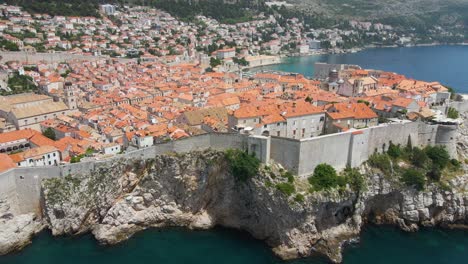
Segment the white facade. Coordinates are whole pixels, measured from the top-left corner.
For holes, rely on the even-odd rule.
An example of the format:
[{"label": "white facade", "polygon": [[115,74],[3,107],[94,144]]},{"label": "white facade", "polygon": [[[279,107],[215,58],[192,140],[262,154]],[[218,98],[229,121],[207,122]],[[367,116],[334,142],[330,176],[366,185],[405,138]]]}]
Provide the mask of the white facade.
[{"label": "white facade", "polygon": [[101,11],[103,12],[107,15],[114,15],[116,11],[116,7],[114,5],[108,4],[103,4],[105,5],[101,5]]},{"label": "white facade", "polygon": [[323,132],[325,121],[325,113],[318,113],[316,114],[308,115],[293,117],[287,117],[287,133],[285,137],[297,139],[308,138],[318,136],[322,134]]},{"label": "white facade", "polygon": [[113,145],[110,145],[103,147],[103,153],[107,155],[115,155],[121,152],[121,146],[117,144]]},{"label": "white facade", "polygon": [[44,155],[28,157],[21,161],[16,164],[20,167],[24,167],[43,166],[51,166],[58,165],[60,162],[60,154],[58,150],[47,153],[42,154]]},{"label": "white facade", "polygon": [[136,147],[140,148],[144,148],[149,147],[154,145],[154,143],[153,136],[134,136],[132,140],[132,142]]}]

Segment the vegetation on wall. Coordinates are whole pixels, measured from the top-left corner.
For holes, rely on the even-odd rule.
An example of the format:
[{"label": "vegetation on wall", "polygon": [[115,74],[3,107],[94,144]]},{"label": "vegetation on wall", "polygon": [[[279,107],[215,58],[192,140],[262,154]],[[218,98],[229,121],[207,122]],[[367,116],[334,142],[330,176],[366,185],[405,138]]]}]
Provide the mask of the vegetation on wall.
[{"label": "vegetation on wall", "polygon": [[254,4],[255,1],[239,1],[235,3],[227,3],[223,0],[197,1],[179,1],[175,5],[173,0],[153,0],[151,1],[145,1],[151,6],[165,10],[172,15],[180,18],[186,21],[191,21],[198,15],[204,15],[220,21],[222,23],[232,24],[251,20],[260,6]]},{"label": "vegetation on wall", "polygon": [[236,149],[230,149],[225,152],[225,156],[229,163],[229,167],[230,171],[235,178],[240,181],[244,182],[256,175],[258,173],[260,162],[255,156],[251,155],[244,151]]},{"label": "vegetation on wall", "polygon": [[455,108],[451,107],[450,106],[447,113],[447,117],[450,118],[455,119],[459,118],[459,113]]},{"label": "vegetation on wall", "polygon": [[29,92],[33,92],[37,91],[38,87],[37,86],[34,82],[32,78],[32,77],[24,75],[19,75],[18,73],[14,73],[13,75],[9,77],[7,82],[8,86],[11,90],[12,91],[0,90],[0,95],[9,95],[23,93]]},{"label": "vegetation on wall", "polygon": [[3,38],[0,38],[0,48],[4,50],[11,51],[19,51],[19,49],[18,45],[14,43]]},{"label": "vegetation on wall", "polygon": [[99,17],[98,7],[99,1],[97,0],[33,0],[4,0],[8,4],[21,6],[25,11],[32,13],[46,13],[51,15],[70,16],[88,16]]},{"label": "vegetation on wall", "polygon": [[384,153],[374,153],[367,161],[370,166],[381,170],[386,175],[398,180],[406,185],[415,187],[418,190],[423,190],[428,182],[433,182],[445,186],[442,175],[452,175],[460,172],[460,162],[455,159],[451,159],[447,150],[442,146],[427,146],[423,149],[416,147],[412,147],[409,143],[405,148],[390,142],[388,150]]},{"label": "vegetation on wall", "polygon": [[49,127],[42,133],[45,137],[46,137],[53,140],[56,140],[56,135],[53,129]]}]

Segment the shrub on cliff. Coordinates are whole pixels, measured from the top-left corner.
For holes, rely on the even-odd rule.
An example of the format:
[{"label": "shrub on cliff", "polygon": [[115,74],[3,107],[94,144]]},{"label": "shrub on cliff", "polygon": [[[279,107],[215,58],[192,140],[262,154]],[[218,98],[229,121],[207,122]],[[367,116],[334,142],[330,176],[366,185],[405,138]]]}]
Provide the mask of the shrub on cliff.
[{"label": "shrub on cliff", "polygon": [[427,172],[427,176],[428,178],[433,180],[434,181],[440,181],[442,174],[440,168],[437,166],[432,166],[431,170]]},{"label": "shrub on cliff", "polygon": [[455,108],[449,107],[447,114],[448,119],[449,118],[456,119],[459,117],[459,113]]},{"label": "shrub on cliff", "polygon": [[442,170],[443,169],[447,166],[450,161],[450,156],[448,152],[444,147],[440,146],[427,146],[425,149],[427,156],[431,159],[433,164],[437,166]]},{"label": "shrub on cliff", "polygon": [[380,169],[384,174],[391,174],[392,170],[392,166],[390,158],[387,154],[383,154],[375,153],[369,157],[368,162],[370,166]]},{"label": "shrub on cliff", "polygon": [[344,173],[344,177],[351,188],[354,192],[359,192],[365,189],[365,182],[364,177],[359,171],[357,168],[346,168],[343,173]]},{"label": "shrub on cliff", "polygon": [[419,171],[415,169],[409,168],[404,171],[401,178],[402,182],[409,186],[413,186],[418,190],[420,191],[424,190],[425,185],[426,181],[424,174]]},{"label": "shrub on cliff", "polygon": [[226,151],[226,158],[229,162],[229,167],[230,171],[233,175],[237,179],[244,182],[257,174],[260,165],[260,161],[256,157],[245,152],[240,150],[234,149],[230,149]]},{"label": "shrub on cliff", "polygon": [[293,183],[295,179],[294,180],[294,176],[291,172],[287,171],[284,171],[284,169],[281,173],[281,175],[283,178],[287,178],[289,183]]},{"label": "shrub on cliff", "polygon": [[338,176],[334,168],[331,166],[327,164],[323,163],[324,164],[319,164],[314,170],[314,171],[313,175],[308,178],[309,184],[313,185],[314,189],[319,191],[321,190],[330,189],[335,187],[339,185],[339,181]]},{"label": "shrub on cliff", "polygon": [[303,203],[305,199],[304,195],[303,195],[299,193],[300,194],[298,194],[294,197],[294,201],[298,202],[299,203]]},{"label": "shrub on cliff", "polygon": [[410,160],[413,165],[419,167],[419,168],[423,168],[427,166],[429,161],[429,157],[427,156],[426,152],[417,147],[414,147],[411,152],[411,155]]},{"label": "shrub on cliff", "polygon": [[393,144],[390,140],[389,147],[387,153],[390,157],[394,158],[398,158],[402,155],[402,151],[399,145],[397,145]]},{"label": "shrub on cliff", "polygon": [[287,196],[288,196],[292,195],[295,191],[295,186],[292,184],[288,182],[282,182],[284,183],[280,183],[276,184],[276,188],[280,191]]}]

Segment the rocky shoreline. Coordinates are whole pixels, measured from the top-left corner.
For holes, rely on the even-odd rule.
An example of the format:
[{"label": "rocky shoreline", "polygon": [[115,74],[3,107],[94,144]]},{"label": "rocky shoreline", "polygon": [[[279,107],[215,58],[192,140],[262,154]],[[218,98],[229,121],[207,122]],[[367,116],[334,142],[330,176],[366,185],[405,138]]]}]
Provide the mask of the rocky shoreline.
[{"label": "rocky shoreline", "polygon": [[[349,186],[343,190],[312,192],[308,191],[307,179],[295,179],[296,192],[303,194],[303,199],[295,199],[294,195],[287,196],[276,187],[278,183],[286,181],[280,164],[261,165],[258,174],[244,182],[233,176],[229,170],[229,163],[224,152],[208,150],[181,154],[174,153],[155,157],[147,160],[123,159],[113,163],[103,163],[90,174],[43,180],[41,214],[19,214],[13,199],[0,199],[0,255],[21,249],[30,243],[35,234],[47,228],[55,235],[74,235],[91,232],[100,243],[115,244],[127,239],[137,232],[149,228],[178,226],[193,229],[208,229],[218,225],[247,231],[254,237],[267,243],[278,256],[284,259],[292,259],[319,254],[327,256],[332,262],[338,263],[342,261],[342,249],[347,242],[356,240],[364,226],[369,223],[381,225],[386,224],[397,226],[403,230],[412,232],[424,227],[468,228],[468,172],[461,175],[452,177],[445,187],[438,184],[429,184],[424,191],[418,191],[366,164],[358,168],[365,177],[365,188],[355,192]],[[461,161],[468,157],[468,118],[460,128],[456,147]]]},{"label": "rocky shoreline", "polygon": [[342,248],[345,243],[359,237],[362,227],[367,223],[395,225],[406,231],[416,231],[421,226],[465,226],[468,222],[468,196],[466,192],[468,185],[468,174],[451,180],[452,190],[443,190],[434,184],[421,192],[399,185],[371,168],[363,165],[360,170],[368,176],[365,192],[357,193],[347,190],[343,193],[336,191],[312,193],[299,202],[283,194],[272,185],[281,178],[279,165],[263,167],[257,175],[246,182],[239,182],[226,169],[228,165],[223,152],[206,151],[181,154],[158,156],[150,160],[122,160],[116,164],[101,167],[92,174],[45,181],[43,187],[44,199],[42,220],[32,214],[15,216],[3,202],[0,217],[0,253],[4,254],[21,248],[28,244],[33,236],[44,228],[50,229],[53,235],[75,235],[91,231],[99,242],[106,244],[115,244],[131,237],[135,232],[154,227],[180,226],[195,229],[208,229],[216,225],[245,230],[258,239],[263,240],[283,259],[291,259],[319,254],[325,255],[332,261],[338,263],[342,261]]}]

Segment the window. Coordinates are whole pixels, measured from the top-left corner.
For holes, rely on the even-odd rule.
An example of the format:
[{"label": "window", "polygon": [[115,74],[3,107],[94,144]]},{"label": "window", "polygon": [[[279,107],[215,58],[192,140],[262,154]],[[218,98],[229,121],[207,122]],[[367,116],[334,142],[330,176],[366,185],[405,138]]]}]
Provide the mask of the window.
[{"label": "window", "polygon": [[320,117],[320,122],[323,122],[324,121],[324,117],[322,117],[324,116]]},{"label": "window", "polygon": [[51,161],[47,162],[50,164],[48,165],[51,165]]},{"label": "window", "polygon": [[293,125],[296,126],[296,121],[293,121]]},{"label": "window", "polygon": [[264,128],[267,128],[267,125],[264,125]]},{"label": "window", "polygon": [[293,130],[293,134],[295,137],[296,134],[296,130]]},{"label": "window", "polygon": [[48,154],[47,157],[50,158],[50,154]]},{"label": "window", "polygon": [[53,157],[56,157],[56,153],[53,153]]},{"label": "window", "polygon": [[246,120],[243,120],[244,125],[246,122]]},{"label": "window", "polygon": [[280,131],[277,131],[277,135],[279,138],[280,135]]},{"label": "window", "polygon": [[281,124],[282,123],[277,123],[277,126],[280,126]]}]

